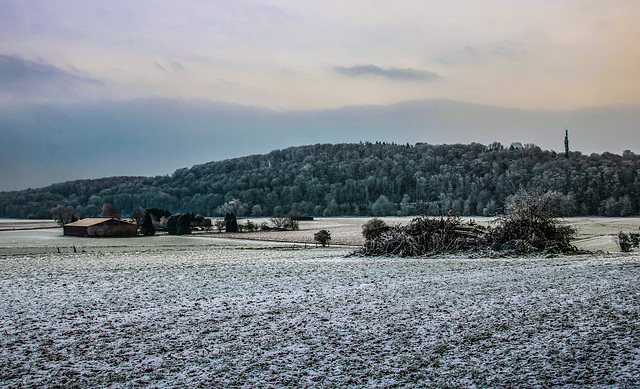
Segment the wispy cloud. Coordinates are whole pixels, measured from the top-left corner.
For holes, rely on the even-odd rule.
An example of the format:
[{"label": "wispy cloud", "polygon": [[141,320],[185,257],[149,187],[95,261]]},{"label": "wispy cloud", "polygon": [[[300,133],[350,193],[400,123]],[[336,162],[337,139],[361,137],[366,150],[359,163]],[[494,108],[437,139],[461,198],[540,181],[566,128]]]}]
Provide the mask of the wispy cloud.
[{"label": "wispy cloud", "polygon": [[176,62],[172,62],[171,65],[174,70],[180,71],[184,72],[185,70],[185,69],[180,63]]},{"label": "wispy cloud", "polygon": [[76,83],[86,83],[104,85],[101,81],[86,77],[73,74],[57,67],[42,61],[35,62],[17,57],[0,54],[0,88],[4,88],[13,84],[20,84],[26,82],[47,82],[59,80]]},{"label": "wispy cloud", "polygon": [[43,61],[33,61],[14,56],[0,54],[0,97],[23,98],[33,96],[41,98],[47,95],[54,94],[61,98],[60,94],[67,96],[76,92],[78,88],[86,86],[104,86],[102,81],[85,76],[78,71],[67,71]]},{"label": "wispy cloud", "polygon": [[342,67],[338,66],[334,68],[336,72],[347,76],[354,77],[370,75],[383,77],[394,80],[423,81],[427,81],[430,82],[442,79],[443,77],[436,73],[424,70],[409,68],[383,68],[370,64],[350,67]]}]

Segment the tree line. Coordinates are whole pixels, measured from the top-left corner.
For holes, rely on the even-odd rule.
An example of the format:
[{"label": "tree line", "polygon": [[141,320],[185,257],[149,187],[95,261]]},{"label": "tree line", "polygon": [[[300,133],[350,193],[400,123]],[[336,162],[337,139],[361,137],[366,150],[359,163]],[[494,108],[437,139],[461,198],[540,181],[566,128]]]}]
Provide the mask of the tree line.
[{"label": "tree line", "polygon": [[210,216],[224,216],[231,207],[238,217],[248,216],[257,217],[294,212],[310,216],[377,216],[422,214],[445,215],[451,212],[464,216],[489,216],[504,212],[505,206],[519,190],[539,189],[556,192],[564,216],[625,216],[636,215],[640,206],[640,157],[629,150],[620,155],[608,153],[584,155],[580,152],[560,153],[544,150],[535,145],[515,143],[507,147],[499,143],[484,145],[476,143],[446,145],[377,143],[363,142],[356,144],[321,144],[276,150],[264,155],[255,155],[204,164],[177,170],[171,175],[151,177],[115,177],[65,182],[42,188],[0,193],[0,217],[19,218],[50,218],[52,209],[59,206],[73,208],[79,218],[98,216],[105,203],[114,204],[123,215],[130,215],[136,207],[166,209],[173,213],[195,213]]}]

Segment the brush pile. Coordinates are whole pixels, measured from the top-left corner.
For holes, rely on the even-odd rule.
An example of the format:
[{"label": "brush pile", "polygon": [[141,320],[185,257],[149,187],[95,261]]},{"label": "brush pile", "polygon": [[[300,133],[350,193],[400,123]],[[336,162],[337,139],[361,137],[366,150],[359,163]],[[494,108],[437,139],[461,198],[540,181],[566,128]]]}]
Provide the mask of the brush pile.
[{"label": "brush pile", "polygon": [[[381,225],[381,220],[373,219],[363,226],[363,234],[365,238],[365,243],[361,253],[367,256],[385,256],[389,255],[407,257],[461,252],[473,249],[479,238],[484,235],[485,229],[472,221],[466,222],[456,216],[451,216],[440,218],[419,217],[412,220],[407,226],[391,226]],[[370,228],[371,224],[378,226],[374,229]]]},{"label": "brush pile", "polygon": [[522,191],[505,206],[505,215],[500,217],[494,222],[495,227],[491,228],[481,241],[483,245],[495,251],[517,254],[575,254],[578,250],[569,242],[575,234],[575,229],[565,225],[557,218],[561,205],[556,192]]},{"label": "brush pile", "polygon": [[473,221],[463,221],[460,217],[452,215],[440,218],[420,217],[414,219],[406,226],[388,226],[378,219],[372,219],[363,226],[365,242],[360,254],[367,256],[397,256],[406,257],[464,253],[479,253],[502,256],[508,255],[547,254],[575,254],[578,250],[569,242],[575,233],[572,228],[564,225],[555,217],[558,211],[557,196],[554,192],[522,191],[505,206],[505,214],[494,221],[488,229],[478,225]]}]

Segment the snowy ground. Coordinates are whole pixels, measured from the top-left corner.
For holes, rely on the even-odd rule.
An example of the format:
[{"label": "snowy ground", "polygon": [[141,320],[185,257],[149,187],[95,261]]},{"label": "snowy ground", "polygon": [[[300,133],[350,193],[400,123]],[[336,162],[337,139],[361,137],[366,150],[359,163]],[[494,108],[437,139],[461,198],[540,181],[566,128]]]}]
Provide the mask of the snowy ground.
[{"label": "snowy ground", "polygon": [[[313,244],[227,239],[234,234],[215,234],[184,237],[163,236],[116,239],[61,237],[61,229],[0,229],[0,387],[355,387],[548,387],[553,386],[640,387],[640,254],[604,254],[576,257],[513,259],[414,259],[349,257],[352,247],[315,248]],[[610,237],[619,230],[636,231],[638,219],[577,219],[568,221],[579,229],[578,242],[604,251],[618,251]],[[318,229],[327,228],[339,243],[357,242],[364,219],[324,219],[301,223],[301,231],[276,235],[272,240],[307,242]],[[407,219],[388,219],[389,224]]]},{"label": "snowy ground", "polygon": [[[640,385],[640,256],[602,256],[543,259],[390,259],[346,257],[350,248],[312,248],[190,237],[173,246],[161,239],[146,240],[160,243],[159,247],[115,243],[111,249],[103,243],[87,247],[87,253],[9,254],[0,257],[0,387],[400,387],[546,387],[557,385],[628,387]],[[52,244],[44,238],[39,244]]]}]

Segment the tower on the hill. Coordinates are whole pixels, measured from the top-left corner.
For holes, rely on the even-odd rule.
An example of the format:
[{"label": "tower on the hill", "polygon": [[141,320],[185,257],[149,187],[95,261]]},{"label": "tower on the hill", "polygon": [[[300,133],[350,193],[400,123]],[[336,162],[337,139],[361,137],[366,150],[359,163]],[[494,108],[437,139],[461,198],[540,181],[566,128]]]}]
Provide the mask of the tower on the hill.
[{"label": "tower on the hill", "polygon": [[565,154],[566,158],[569,158],[569,142],[568,133],[568,129],[566,129],[564,144],[565,144]]}]

